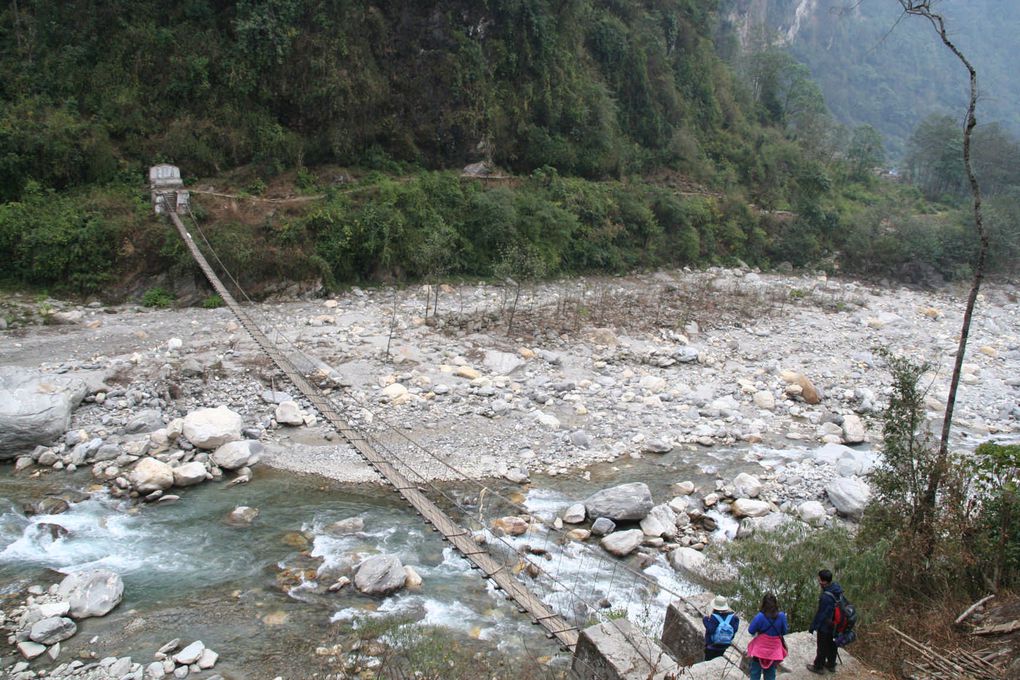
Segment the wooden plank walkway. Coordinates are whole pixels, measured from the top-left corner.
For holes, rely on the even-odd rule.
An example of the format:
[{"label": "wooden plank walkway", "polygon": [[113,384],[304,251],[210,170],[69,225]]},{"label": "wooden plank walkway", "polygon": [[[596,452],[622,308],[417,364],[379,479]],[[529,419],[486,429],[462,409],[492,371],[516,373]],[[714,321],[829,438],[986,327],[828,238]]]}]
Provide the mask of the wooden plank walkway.
[{"label": "wooden plank walkway", "polygon": [[433,528],[476,568],[524,612],[530,614],[533,623],[542,625],[550,638],[555,637],[564,648],[572,652],[577,644],[578,631],[546,605],[515,577],[508,565],[497,562],[488,551],[474,540],[471,533],[459,525],[428,499],[426,495],[374,449],[370,442],[338,414],[324,394],[298,371],[291,360],[263,333],[231,295],[207,262],[178,215],[170,209],[169,215],[193,257],[211,284],[245,329],[260,347],[331,425],[350,443],[366,462],[382,476],[417,512]]}]

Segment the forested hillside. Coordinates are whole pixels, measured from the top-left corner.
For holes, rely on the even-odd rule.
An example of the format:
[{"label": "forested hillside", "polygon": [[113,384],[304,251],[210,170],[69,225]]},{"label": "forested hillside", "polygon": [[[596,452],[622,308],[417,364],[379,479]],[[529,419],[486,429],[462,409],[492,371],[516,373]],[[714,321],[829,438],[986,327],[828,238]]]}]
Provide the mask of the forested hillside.
[{"label": "forested hillside", "polygon": [[[765,41],[782,41],[796,59],[807,66],[836,118],[849,126],[871,125],[882,134],[893,161],[902,157],[918,121],[933,115],[950,115],[962,119],[967,93],[967,74],[959,62],[933,36],[928,22],[902,19],[902,8],[898,0],[723,0],[723,11],[741,34],[745,47],[755,51]],[[1011,0],[946,0],[936,4],[936,10],[945,16],[951,39],[965,52],[978,70],[981,93],[979,123],[997,122],[1014,135],[1020,134],[1020,80],[1015,75],[1017,58],[1020,54],[1020,4]]]},{"label": "forested hillside", "polygon": [[[227,213],[199,200],[199,219],[214,222],[229,263],[252,285],[279,279],[319,278],[329,286],[359,281],[512,274],[518,278],[587,272],[623,272],[638,268],[742,261],[767,267],[785,263],[907,276],[961,275],[971,251],[960,215],[925,203],[935,197],[875,179],[872,169],[883,162],[882,144],[870,127],[848,128],[836,123],[806,68],[783,58],[758,60],[750,69],[717,2],[700,0],[527,0],[372,2],[272,0],[90,3],[19,0],[0,9],[0,250],[11,254],[0,266],[0,279],[17,286],[43,286],[80,294],[129,292],[158,276],[171,287],[192,267],[178,243],[149,214],[142,188],[146,166],[162,160],[180,165],[189,179],[249,194],[325,194],[325,199],[286,209]],[[513,176],[509,184],[483,184],[458,178],[460,167],[483,160]],[[898,220],[926,229],[920,255],[912,242],[894,238]]]}]

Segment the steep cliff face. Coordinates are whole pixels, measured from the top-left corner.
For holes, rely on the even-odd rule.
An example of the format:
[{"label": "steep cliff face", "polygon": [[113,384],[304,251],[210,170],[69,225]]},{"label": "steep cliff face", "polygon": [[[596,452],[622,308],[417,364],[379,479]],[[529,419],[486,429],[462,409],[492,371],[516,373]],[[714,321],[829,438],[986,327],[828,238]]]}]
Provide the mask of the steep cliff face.
[{"label": "steep cliff face", "polygon": [[[945,49],[927,22],[913,17],[904,17],[898,0],[862,0],[857,4],[844,0],[723,0],[720,11],[734,29],[746,54],[766,46],[783,47],[809,67],[835,117],[849,125],[871,124],[883,134],[890,150],[896,156],[919,121],[934,113],[958,114],[965,102],[967,88],[966,73],[959,62]],[[983,96],[978,113],[980,122],[1000,122],[1020,134],[1020,80],[1013,75],[1018,46],[1015,36],[1020,32],[1020,3],[1003,0],[970,0],[941,3],[936,8],[944,14],[952,38],[977,67]]]},{"label": "steep cliff face", "polygon": [[795,41],[803,26],[818,19],[819,0],[732,0],[723,4],[726,20],[733,26],[742,47],[746,49],[754,47],[763,38],[762,27],[768,28],[768,42],[773,45],[789,45]]}]

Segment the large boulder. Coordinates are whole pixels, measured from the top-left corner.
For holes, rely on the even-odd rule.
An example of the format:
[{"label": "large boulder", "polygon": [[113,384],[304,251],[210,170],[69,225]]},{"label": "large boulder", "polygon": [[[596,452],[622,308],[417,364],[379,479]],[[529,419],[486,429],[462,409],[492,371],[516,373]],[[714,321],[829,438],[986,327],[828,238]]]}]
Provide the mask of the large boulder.
[{"label": "large boulder", "polygon": [[843,437],[843,441],[849,444],[861,443],[865,441],[866,435],[865,425],[859,415],[851,414],[843,417],[842,431]]},{"label": "large boulder", "polygon": [[629,483],[598,491],[583,501],[589,517],[605,517],[615,521],[638,521],[646,517],[653,506],[651,494],[647,485],[643,483]]},{"label": "large boulder", "polygon": [[734,501],[731,506],[732,513],[737,517],[763,517],[772,511],[770,504],[764,501],[753,499],[742,498]]},{"label": "large boulder", "polygon": [[141,493],[148,493],[158,490],[166,490],[174,484],[174,471],[170,465],[154,458],[143,458],[136,465],[129,475],[129,482]]},{"label": "large boulder", "polygon": [[184,436],[198,448],[209,450],[216,449],[226,443],[232,441],[240,440],[243,423],[240,415],[224,406],[213,408],[203,408],[190,413],[184,418],[183,429]]},{"label": "large boulder", "polygon": [[211,461],[218,466],[227,470],[233,470],[252,465],[257,461],[263,449],[262,443],[251,440],[228,442],[215,450],[210,456]]},{"label": "large boulder", "polygon": [[827,519],[827,514],[824,507],[819,501],[809,500],[800,504],[797,509],[797,513],[801,520],[811,526],[816,528],[824,526]]},{"label": "large boulder", "polygon": [[391,555],[376,555],[365,560],[358,566],[354,579],[355,585],[360,592],[370,595],[385,595],[404,587],[407,575],[398,557]]},{"label": "large boulder", "polygon": [[40,644],[51,645],[72,637],[77,631],[77,626],[70,618],[58,616],[41,619],[30,627],[29,639]]},{"label": "large boulder", "polygon": [[19,453],[31,450],[36,446],[49,444],[66,432],[70,425],[71,413],[88,393],[85,382],[75,377],[46,375],[16,367],[0,367],[0,460],[13,460]]},{"label": "large boulder", "polygon": [[687,547],[681,547],[670,553],[670,561],[675,570],[683,574],[692,580],[711,586],[730,581],[736,577],[735,570],[723,564],[710,559],[697,550]]},{"label": "large boulder", "polygon": [[762,482],[756,477],[747,473],[742,472],[736,476],[733,482],[734,488],[738,496],[748,498],[757,498],[762,489]]},{"label": "large boulder", "polygon": [[838,512],[849,517],[857,518],[861,516],[870,499],[870,487],[864,482],[855,478],[840,477],[835,479],[826,486],[826,493]]},{"label": "large boulder", "polygon": [[643,531],[638,529],[624,531],[614,532],[602,538],[601,544],[604,549],[614,555],[622,557],[627,555],[635,550],[641,544],[644,539],[645,535]]},{"label": "large boulder", "polygon": [[80,619],[105,615],[120,603],[123,595],[124,585],[120,576],[108,570],[92,570],[71,574],[65,577],[58,587],[58,595],[70,604],[70,616]]},{"label": "large boulder", "polygon": [[672,510],[668,505],[663,504],[654,507],[645,518],[641,520],[640,526],[645,535],[653,537],[662,537],[668,539],[674,538],[677,534],[677,513]]}]

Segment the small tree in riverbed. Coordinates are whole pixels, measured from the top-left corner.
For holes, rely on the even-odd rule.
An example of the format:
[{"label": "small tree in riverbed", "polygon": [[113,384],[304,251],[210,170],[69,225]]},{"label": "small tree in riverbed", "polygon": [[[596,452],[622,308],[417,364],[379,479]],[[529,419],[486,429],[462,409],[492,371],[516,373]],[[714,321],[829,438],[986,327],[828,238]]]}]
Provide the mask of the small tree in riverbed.
[{"label": "small tree in riverbed", "polygon": [[[933,515],[941,486],[950,470],[949,439],[958,386],[960,379],[972,317],[984,272],[989,240],[983,225],[981,190],[971,163],[971,137],[976,124],[975,114],[978,91],[976,70],[972,64],[949,38],[943,17],[932,9],[937,0],[898,0],[906,15],[923,17],[929,21],[946,47],[953,53],[966,69],[969,75],[970,93],[964,127],[963,148],[964,165],[973,200],[973,222],[979,245],[970,292],[966,303],[944,417],[938,451],[935,463],[928,472],[921,504]],[[922,547],[929,558],[934,548],[932,536]]]}]

